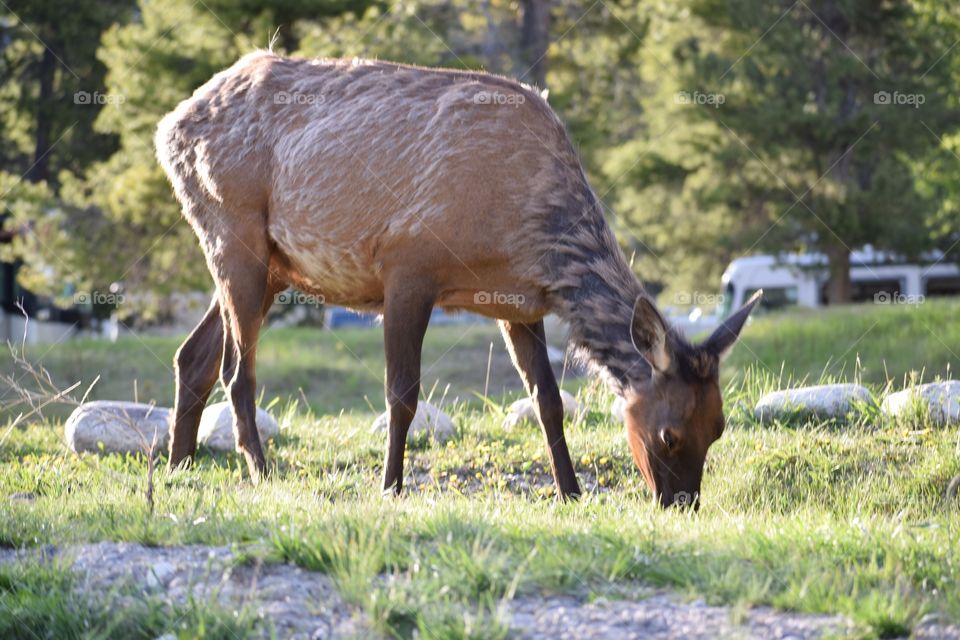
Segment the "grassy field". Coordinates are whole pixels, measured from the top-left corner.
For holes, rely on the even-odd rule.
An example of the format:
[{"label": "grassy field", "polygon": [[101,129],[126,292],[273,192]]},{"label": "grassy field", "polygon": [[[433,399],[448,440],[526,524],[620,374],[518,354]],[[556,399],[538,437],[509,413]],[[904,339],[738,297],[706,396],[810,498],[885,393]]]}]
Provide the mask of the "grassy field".
[{"label": "grassy field", "polygon": [[[341,411],[383,409],[383,380],[385,363],[381,327],[370,329],[345,329],[334,331],[304,328],[264,329],[257,355],[257,372],[262,396],[268,399],[293,396],[303,399],[319,414],[337,414]],[[43,365],[61,387],[81,381],[84,388],[100,376],[90,395],[91,399],[138,399],[170,406],[174,396],[173,356],[183,337],[133,336],[123,338],[114,344],[100,340],[68,340],[55,345],[39,345],[28,348],[28,359]],[[504,391],[520,392],[521,383],[505,351],[502,338],[495,322],[429,328],[423,351],[423,385],[436,401],[446,392],[448,396],[476,398],[474,392],[500,396]],[[0,365],[10,369],[8,353],[0,355]],[[562,349],[564,336],[556,335],[552,341]],[[0,403],[9,391],[0,388]],[[223,399],[218,386],[215,398]],[[488,358],[490,362],[489,385],[487,374]]]},{"label": "grassy field", "polygon": [[901,386],[906,376],[917,375],[927,379],[955,377],[960,361],[960,305],[954,299],[932,300],[918,306],[865,304],[824,310],[795,310],[786,315],[772,315],[760,318],[751,324],[727,363],[726,374],[733,375],[754,364],[767,372],[784,373],[786,378],[815,380],[825,375],[860,380],[882,386],[889,380]]},{"label": "grassy field", "polygon": [[[700,513],[662,512],[652,507],[645,487],[631,460],[621,426],[606,414],[611,397],[594,383],[567,375],[564,382],[590,409],[583,421],[567,427],[569,442],[586,495],[575,505],[555,502],[542,439],[535,426],[505,431],[498,406],[520,388],[493,325],[436,328],[429,333],[424,358],[424,392],[443,402],[460,430],[447,446],[423,442],[407,451],[407,496],[383,500],[378,491],[385,438],[368,428],[381,403],[383,362],[379,330],[330,332],[291,329],[266,332],[257,362],[264,405],[272,400],[283,429],[267,450],[273,475],[259,487],[249,484],[240,457],[203,451],[191,470],[156,474],[152,512],[145,496],[147,463],[142,457],[77,456],[66,450],[56,413],[22,428],[0,429],[0,545],[18,547],[109,539],[155,544],[234,544],[271,559],[286,560],[330,574],[350,602],[367,613],[377,629],[398,636],[506,638],[497,603],[523,593],[581,591],[610,598],[624,585],[644,584],[743,608],[762,603],[798,611],[841,613],[854,619],[863,638],[906,634],[924,615],[935,612],[960,621],[960,503],[945,496],[950,480],[960,474],[960,429],[936,429],[922,421],[888,424],[873,412],[845,424],[758,425],[749,411],[760,394],[795,380],[861,379],[878,394],[912,377],[946,375],[960,362],[960,303],[930,302],[919,307],[873,306],[760,318],[749,326],[724,372],[729,427],[709,453]],[[69,575],[53,566],[0,567],[0,637],[93,635],[154,637],[164,632],[213,637],[242,636],[252,619],[198,605],[172,624],[158,611],[127,618],[68,594]],[[123,399],[139,396],[168,406],[173,395],[169,364],[177,340],[130,337],[117,344],[77,342],[30,350],[61,386],[102,375],[93,396]],[[486,388],[493,404],[471,395]],[[486,385],[490,341],[496,346]]]}]

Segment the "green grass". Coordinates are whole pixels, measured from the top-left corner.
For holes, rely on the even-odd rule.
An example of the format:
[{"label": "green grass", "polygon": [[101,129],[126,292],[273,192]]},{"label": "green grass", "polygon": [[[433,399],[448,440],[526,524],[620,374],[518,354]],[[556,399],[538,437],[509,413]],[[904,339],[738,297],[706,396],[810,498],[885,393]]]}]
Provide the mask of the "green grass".
[{"label": "green grass", "polygon": [[820,310],[795,310],[787,314],[772,314],[760,317],[745,330],[743,340],[730,356],[726,371],[735,372],[754,364],[779,374],[782,366],[785,373],[795,379],[819,379],[822,374],[852,377],[856,373],[865,381],[883,385],[888,379],[902,384],[904,378],[914,372],[923,373],[925,379],[950,376],[960,364],[960,303],[955,299],[935,299],[916,306],[866,304]]},{"label": "green grass", "polygon": [[[317,413],[335,414],[343,410],[369,410],[372,405],[382,410],[384,366],[382,327],[370,329],[342,329],[335,332],[304,328],[265,329],[258,350],[258,380],[263,394],[270,398],[278,395],[303,397]],[[170,407],[174,397],[173,356],[183,337],[131,336],[112,343],[101,340],[70,340],[54,345],[38,345],[27,348],[27,356],[32,361],[43,365],[62,388],[79,381],[85,389],[99,375],[100,379],[93,388],[90,399],[138,399]],[[494,322],[467,325],[437,327],[429,329],[423,352],[423,383],[428,391],[436,386],[435,399],[441,397],[449,383],[448,396],[468,396],[485,390],[488,357],[493,342],[488,393],[498,395],[505,390],[519,391],[522,387],[503,346],[502,338]],[[11,371],[9,354],[0,349],[0,368]],[[13,397],[9,389],[0,389],[0,403]],[[554,336],[556,344],[562,344],[563,336]]]},{"label": "green grass", "polygon": [[[507,638],[497,604],[518,594],[576,592],[604,595],[632,585],[660,587],[741,607],[764,603],[788,610],[848,614],[865,637],[888,637],[907,632],[924,615],[933,611],[960,621],[960,504],[945,498],[946,487],[960,472],[960,428],[937,429],[919,419],[890,425],[871,412],[841,424],[758,425],[748,411],[760,394],[791,378],[823,380],[862,378],[879,394],[887,383],[881,359],[894,379],[925,367],[927,380],[956,360],[939,343],[960,344],[948,322],[960,309],[952,302],[905,308],[842,309],[819,314],[761,318],[746,329],[747,339],[726,365],[728,430],[710,451],[698,515],[655,510],[632,462],[621,428],[605,412],[611,398],[595,384],[567,379],[591,410],[582,423],[568,427],[568,441],[587,495],[575,505],[555,502],[542,438],[534,426],[505,431],[495,410],[478,400],[448,405],[460,432],[445,446],[422,443],[407,451],[407,495],[400,499],[382,499],[378,491],[385,437],[368,431],[372,416],[363,396],[380,408],[381,381],[362,372],[350,352],[362,357],[373,371],[383,371],[378,332],[275,331],[267,334],[259,365],[266,400],[280,394],[281,433],[268,448],[272,476],[258,487],[249,484],[240,457],[203,451],[190,471],[157,471],[153,514],[145,501],[146,463],[141,457],[76,456],[64,449],[59,421],[49,420],[12,430],[0,450],[0,545],[20,547],[106,539],[163,544],[267,544],[268,555],[330,574],[349,602],[365,612],[378,630],[397,636]],[[57,348],[43,359],[61,382],[90,370],[103,371],[108,393],[127,398],[134,375],[160,403],[169,404],[167,373],[132,339],[117,345],[77,343]],[[75,602],[59,584],[61,574],[5,578],[0,573],[0,618],[16,605],[34,629],[57,628],[67,611],[83,610],[92,636],[101,635],[106,615],[90,603]],[[438,358],[463,332],[453,326],[430,332],[425,363],[434,362],[441,388],[451,382],[448,398],[483,390],[492,326],[480,326],[446,357]],[[155,632],[150,610],[124,623]],[[175,340],[149,339],[150,350],[170,356]],[[497,401],[509,381],[494,369],[490,386]],[[342,372],[311,385],[312,372],[323,368]],[[875,323],[880,323],[846,355],[842,353]],[[922,327],[940,321],[939,338]],[[910,331],[890,337],[880,333],[904,327]]]}]

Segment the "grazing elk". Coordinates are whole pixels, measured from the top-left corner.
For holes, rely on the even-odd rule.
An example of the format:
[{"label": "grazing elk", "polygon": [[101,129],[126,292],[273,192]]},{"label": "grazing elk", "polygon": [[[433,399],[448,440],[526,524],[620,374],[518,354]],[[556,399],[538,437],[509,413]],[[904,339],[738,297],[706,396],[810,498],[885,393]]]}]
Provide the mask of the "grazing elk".
[{"label": "grazing elk", "polygon": [[661,506],[698,496],[706,452],[725,427],[717,372],[720,358],[733,345],[756,299],[734,314],[703,344],[692,346],[669,327],[627,264],[560,120],[539,94],[520,83],[483,73],[430,69],[376,61],[288,59],[263,51],[247,55],[206,83],[160,122],[156,136],[157,155],[202,246],[217,291],[207,314],[177,352],[175,413],[171,427],[170,466],[180,465],[195,454],[199,418],[218,374],[232,402],[237,444],[255,481],[265,472],[265,460],[255,423],[255,362],[258,333],[275,295],[289,286],[324,297],[329,303],[382,312],[387,366],[385,388],[390,423],[383,490],[401,492],[405,437],[418,405],[422,342],[433,307],[468,310],[498,319],[512,359],[536,405],[558,491],[562,497],[576,496],[580,490],[564,437],[562,404],[544,341],[543,316],[554,312],[570,324],[572,342],[626,403],[626,433],[637,466]]}]

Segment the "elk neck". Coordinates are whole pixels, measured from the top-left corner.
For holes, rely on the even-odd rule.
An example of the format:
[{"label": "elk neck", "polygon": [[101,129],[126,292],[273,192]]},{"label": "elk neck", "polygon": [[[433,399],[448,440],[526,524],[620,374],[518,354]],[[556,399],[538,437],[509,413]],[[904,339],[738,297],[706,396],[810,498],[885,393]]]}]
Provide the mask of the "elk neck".
[{"label": "elk neck", "polygon": [[638,296],[647,295],[642,285],[631,270],[603,214],[602,205],[590,189],[584,185],[574,201],[554,208],[547,217],[548,234],[554,241],[545,252],[543,264],[551,284],[548,288],[555,312],[570,325],[569,338],[579,357],[617,393],[622,393],[627,386],[649,379],[652,369],[634,347],[630,332],[634,306]]}]

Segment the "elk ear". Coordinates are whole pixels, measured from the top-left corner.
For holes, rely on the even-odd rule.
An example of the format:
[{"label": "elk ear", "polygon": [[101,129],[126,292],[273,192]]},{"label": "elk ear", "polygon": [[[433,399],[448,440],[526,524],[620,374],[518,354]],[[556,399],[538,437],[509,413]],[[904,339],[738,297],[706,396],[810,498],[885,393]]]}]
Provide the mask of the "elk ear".
[{"label": "elk ear", "polygon": [[667,342],[667,334],[668,330],[666,322],[654,305],[646,296],[639,296],[635,304],[631,325],[631,337],[635,348],[651,366],[655,370],[662,372],[669,370],[671,363],[671,356]]},{"label": "elk ear", "polygon": [[748,317],[752,310],[762,297],[762,289],[756,292],[739,310],[725,320],[702,345],[703,349],[721,359],[727,355],[735,343]]}]

